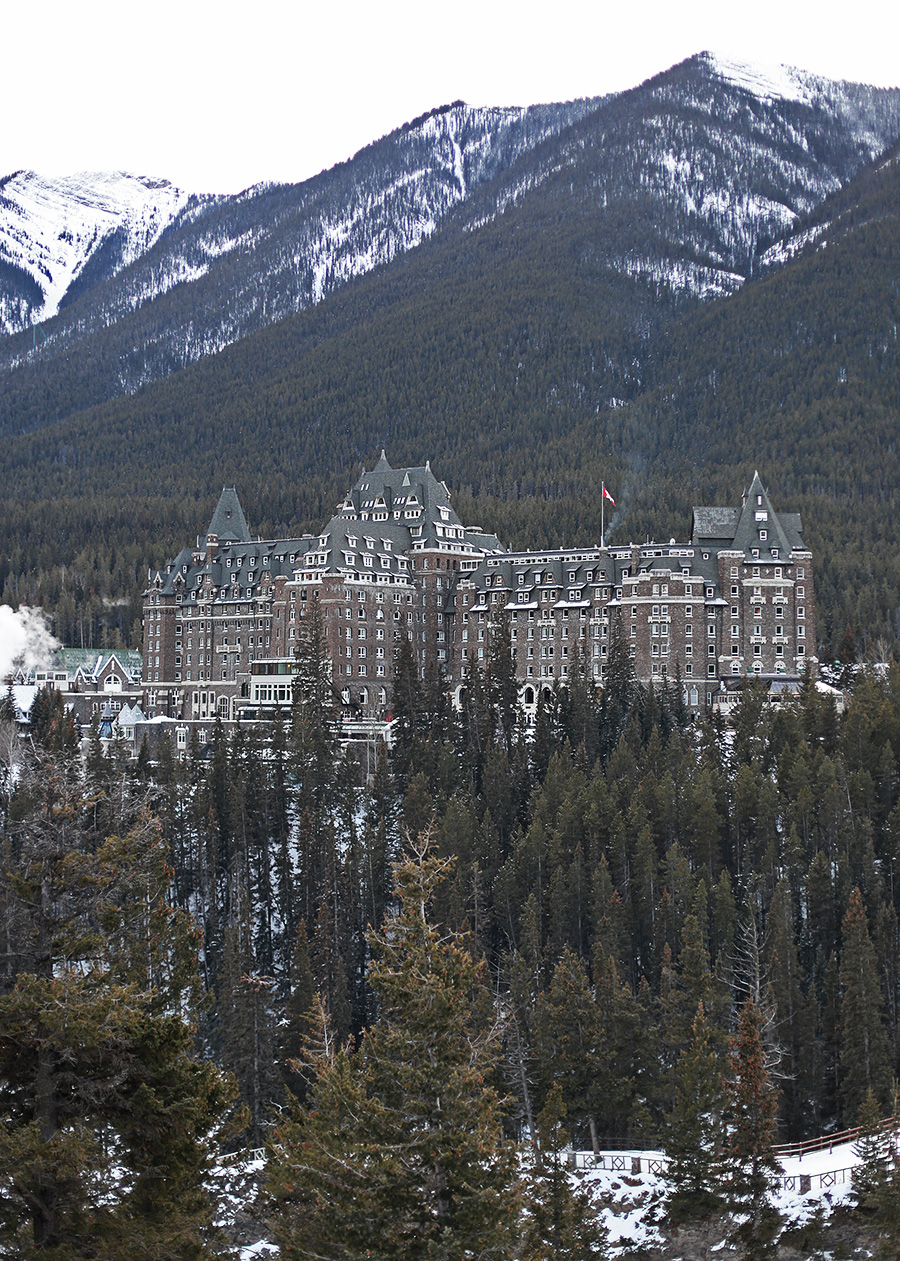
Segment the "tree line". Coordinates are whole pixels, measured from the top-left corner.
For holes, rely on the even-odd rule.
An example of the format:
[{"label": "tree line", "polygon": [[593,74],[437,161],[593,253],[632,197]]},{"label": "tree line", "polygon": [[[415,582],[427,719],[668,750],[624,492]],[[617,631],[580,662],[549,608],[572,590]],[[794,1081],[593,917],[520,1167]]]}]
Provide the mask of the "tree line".
[{"label": "tree line", "polygon": [[[623,636],[613,635],[607,687],[600,697],[577,659],[566,686],[544,695],[531,730],[522,725],[506,635],[496,633],[457,710],[437,669],[419,670],[410,643],[397,648],[393,742],[343,754],[322,626],[313,616],[289,714],[192,739],[183,760],[164,736],[153,760],[146,746],[130,764],[117,744],[105,750],[94,727],[82,777],[72,759],[75,735],[57,694],[43,698],[34,717],[35,756],[3,781],[4,1006],[12,1034],[0,1036],[3,1085],[20,1118],[6,1139],[7,1178],[29,1149],[43,1141],[33,1054],[23,1055],[26,1027],[44,1030],[43,1006],[61,977],[25,951],[23,929],[68,951],[68,982],[85,1010],[81,1034],[102,1026],[105,985],[124,986],[116,1013],[127,1026],[92,1064],[69,1066],[50,1029],[57,1130],[67,1132],[88,1094],[80,1073],[95,1083],[98,1125],[128,1167],[133,1136],[98,1084],[106,1073],[148,1090],[176,1064],[208,1102],[194,1104],[188,1182],[218,1144],[269,1145],[272,1212],[286,1234],[307,1229],[336,1131],[364,1166],[380,1144],[412,1184],[422,1171],[398,1137],[403,1092],[388,1106],[383,1082],[402,1064],[423,1064],[404,1039],[423,1038],[467,1099],[471,1072],[485,1085],[468,1120],[448,1121],[506,1161],[503,1144],[541,1139],[543,1152],[615,1142],[664,1147],[673,1159],[673,1214],[702,1213],[705,1192],[732,1204],[740,1193],[762,1239],[769,1232],[771,1168],[752,1164],[775,1140],[798,1140],[889,1113],[898,1068],[900,787],[900,669],[858,672],[845,714],[808,679],[795,702],[773,707],[750,681],[727,729],[716,717],[690,722],[677,681],[656,689],[636,682]],[[402,938],[419,975],[437,987],[432,1008],[391,954]],[[39,920],[41,871],[59,882],[52,925]],[[353,1129],[362,1097],[385,1104],[370,1130]],[[89,1166],[98,1140],[89,1123],[71,1159]],[[498,1239],[512,1229],[506,1183],[496,1199]],[[366,1189],[372,1214],[392,1213],[385,1184]],[[296,1173],[297,1143],[319,1149],[321,1162]],[[546,1158],[540,1194],[553,1195],[554,1162]],[[112,1231],[133,1201],[103,1209]],[[147,927],[155,913],[180,928],[161,934]],[[432,1089],[409,1068],[409,1095]],[[461,1041],[473,1048],[471,1063],[451,1060]],[[421,1131],[437,1139],[432,1101]],[[232,1137],[211,1137],[230,1111]],[[760,1124],[746,1139],[742,1108]],[[427,897],[408,892],[427,879]]]}]

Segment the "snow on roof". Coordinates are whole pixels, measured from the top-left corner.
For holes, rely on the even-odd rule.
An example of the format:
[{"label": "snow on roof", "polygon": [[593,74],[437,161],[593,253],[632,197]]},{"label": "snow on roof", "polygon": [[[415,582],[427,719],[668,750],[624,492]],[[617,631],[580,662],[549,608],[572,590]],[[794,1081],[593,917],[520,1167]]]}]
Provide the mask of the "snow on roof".
[{"label": "snow on roof", "polygon": [[13,698],[21,718],[27,718],[36,695],[39,688],[35,685],[13,685],[12,690]]}]

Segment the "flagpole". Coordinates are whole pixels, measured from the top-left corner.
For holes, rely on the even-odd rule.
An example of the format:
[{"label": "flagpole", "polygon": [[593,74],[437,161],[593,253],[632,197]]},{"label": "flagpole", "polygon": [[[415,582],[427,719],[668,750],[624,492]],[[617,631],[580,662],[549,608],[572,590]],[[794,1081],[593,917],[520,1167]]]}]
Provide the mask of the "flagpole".
[{"label": "flagpole", "polygon": [[604,532],[605,516],[604,512],[605,508],[605,482],[601,482],[601,548],[605,547],[604,540]]}]

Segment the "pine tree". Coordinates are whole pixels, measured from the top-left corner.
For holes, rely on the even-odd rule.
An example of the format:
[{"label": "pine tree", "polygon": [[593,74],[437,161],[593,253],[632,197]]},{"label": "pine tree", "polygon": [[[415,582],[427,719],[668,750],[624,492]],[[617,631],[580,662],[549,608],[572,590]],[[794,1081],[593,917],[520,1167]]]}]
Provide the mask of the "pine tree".
[{"label": "pine tree", "polygon": [[890,1085],[890,1061],[888,1041],[883,1022],[883,996],[877,960],[869,933],[865,909],[859,889],[854,889],[842,925],[842,948],[840,965],[841,1017],[841,1092],[846,1118],[855,1120],[869,1088],[885,1106]]},{"label": "pine tree", "polygon": [[600,707],[600,734],[599,751],[604,763],[609,759],[624,731],[636,698],[636,684],[629,642],[625,634],[621,615],[618,610],[612,621],[607,669]]},{"label": "pine tree", "polygon": [[601,1072],[600,1014],[596,1005],[584,964],[567,946],[554,970],[549,987],[539,1000],[535,1021],[537,1035],[538,1069],[545,1095],[554,1083],[559,1085],[568,1114],[574,1123],[587,1126],[593,1151],[599,1150],[597,1116],[607,1084]]},{"label": "pine tree", "polygon": [[269,1187],[275,1236],[285,1258],[437,1258],[500,1257],[508,1254],[517,1213],[513,1154],[502,1138],[498,1097],[486,1080],[496,1064],[495,1036],[490,1020],[484,1019],[483,968],[472,959],[457,936],[444,937],[430,921],[429,908],[436,886],[450,868],[423,845],[395,869],[397,910],[370,939],[374,955],[370,977],[381,1011],[355,1051],[344,1048],[318,1054],[310,1107],[296,1110],[277,1132],[269,1160]]}]

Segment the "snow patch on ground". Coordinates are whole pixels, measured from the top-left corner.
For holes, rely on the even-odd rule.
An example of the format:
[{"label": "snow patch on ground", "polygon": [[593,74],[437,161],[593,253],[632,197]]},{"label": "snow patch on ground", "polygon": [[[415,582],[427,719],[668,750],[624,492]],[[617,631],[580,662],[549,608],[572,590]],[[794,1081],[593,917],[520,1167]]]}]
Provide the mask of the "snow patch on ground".
[{"label": "snow patch on ground", "polygon": [[[634,1150],[600,1154],[596,1159],[591,1152],[570,1153],[572,1184],[587,1188],[607,1230],[613,1257],[636,1250],[665,1246],[667,1241],[663,1233],[667,1223],[665,1203],[669,1188],[664,1171],[668,1159],[662,1151]],[[772,1201],[783,1218],[785,1229],[805,1225],[819,1210],[828,1215],[836,1208],[852,1200],[851,1170],[860,1162],[851,1142],[781,1159],[782,1176]],[[240,1214],[252,1216],[255,1193],[264,1172],[264,1163],[254,1151],[247,1160],[220,1166],[212,1177],[224,1199],[221,1225],[229,1227]],[[278,1253],[275,1245],[264,1239],[240,1244],[240,1261],[253,1261]],[[714,1252],[727,1248],[726,1239],[710,1248]]]},{"label": "snow patch on ground", "polygon": [[676,293],[687,292],[705,300],[733,293],[745,283],[743,277],[725,269],[718,269],[687,261],[674,261],[631,254],[615,261],[616,269],[635,278],[648,278]]}]

